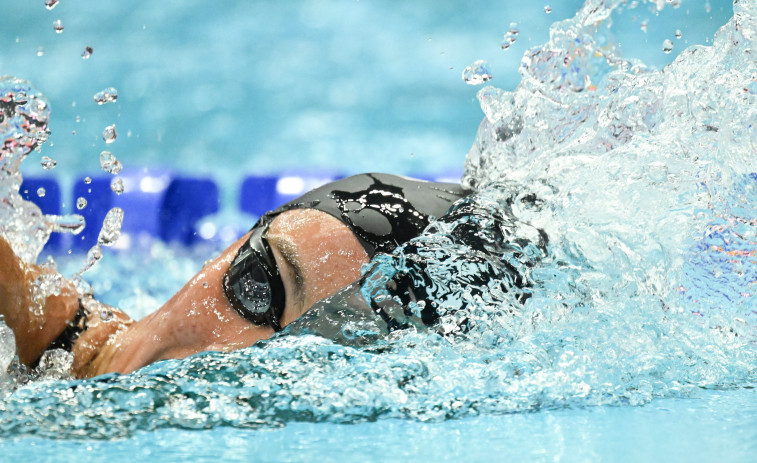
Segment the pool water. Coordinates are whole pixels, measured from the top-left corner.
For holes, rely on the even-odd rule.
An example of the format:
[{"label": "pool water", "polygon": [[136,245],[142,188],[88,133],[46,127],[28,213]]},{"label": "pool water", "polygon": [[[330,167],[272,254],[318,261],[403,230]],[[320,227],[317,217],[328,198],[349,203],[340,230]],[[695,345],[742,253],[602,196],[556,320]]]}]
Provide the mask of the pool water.
[{"label": "pool water", "polygon": [[[602,460],[745,461],[755,452],[755,305],[751,287],[756,280],[754,187],[756,69],[749,51],[757,16],[753,2],[736,2],[736,17],[713,39],[714,30],[728,20],[730,6],[711,2],[589,3],[576,20],[555,25],[546,45],[514,53],[535,26],[518,25],[518,38],[506,51],[495,41],[497,56],[520,57],[520,77],[508,86],[494,80],[474,88],[485,116],[465,163],[464,181],[480,191],[466,203],[477,214],[438,224],[412,243],[434,250],[437,287],[458,289],[437,294],[443,332],[401,331],[366,347],[343,346],[314,336],[281,336],[261,346],[230,354],[203,354],[184,361],[159,362],[134,374],[83,381],[17,381],[3,391],[0,447],[11,457],[29,453],[49,459],[87,451],[95,462],[129,451],[136,459],[179,458],[278,461],[358,459],[372,461],[423,460]],[[187,279],[217,243],[191,249],[158,243],[108,256],[86,276],[100,295],[138,317],[149,311]],[[458,280],[472,268],[466,257],[478,251],[470,241],[457,240],[471,219],[498,258],[487,262],[496,273],[505,261],[531,282],[527,303],[514,302],[515,289],[506,278],[472,292]],[[370,281],[381,282],[410,269],[402,262],[415,251],[409,245],[373,262]],[[631,56],[662,67],[676,55],[662,49],[680,50],[697,32],[708,46],[687,51],[662,72],[622,58]],[[322,140],[312,163],[333,167],[334,154]],[[204,160],[179,155],[172,158],[179,169],[202,169]],[[462,164],[462,156],[441,152],[434,152],[440,167]],[[713,17],[711,28],[677,25],[698,16]],[[61,268],[77,269],[83,256],[59,256]],[[172,148],[202,146],[198,140],[159,140]],[[239,143],[207,137],[213,152]],[[430,163],[385,159],[410,171]],[[538,20],[558,20],[559,5],[548,15],[540,4]],[[275,146],[309,153],[296,141],[279,141]],[[127,121],[136,133],[148,134],[156,122],[148,120],[146,128]],[[445,93],[424,83],[410,94]],[[365,118],[363,129],[393,127]],[[65,151],[62,137],[44,152]],[[301,22],[322,3],[298,11]],[[134,140],[117,146],[126,154],[135,150]],[[537,229],[549,236],[549,244],[539,245]],[[498,35],[517,28],[500,21]],[[365,131],[344,138],[365,143]],[[419,10],[402,10],[404,18],[422,16]],[[400,5],[391,3],[383,13],[391,17]],[[458,68],[455,84],[468,91]],[[201,109],[207,90],[192,101]],[[227,136],[216,122],[211,134]],[[452,21],[436,30],[447,31],[458,23]],[[426,121],[441,133],[450,128]],[[151,162],[134,154],[133,163]],[[471,138],[476,126],[462,129]],[[466,58],[464,67],[483,56]],[[173,111],[155,110],[169,119]],[[77,175],[77,166],[61,177]],[[720,23],[714,16],[728,10]],[[413,126],[400,122],[399,132]]]},{"label": "pool water", "polygon": [[52,440],[30,437],[7,439],[0,442],[0,447],[6,455],[23,455],[29,453],[43,460],[70,461],[83,457],[92,462],[108,461],[115,456],[129,455],[134,461],[233,461],[292,462],[317,460],[326,462],[353,461],[480,461],[489,460],[521,462],[540,461],[604,461],[631,462],[648,461],[737,462],[750,461],[757,450],[756,420],[757,404],[754,388],[729,391],[702,391],[698,398],[661,400],[642,407],[595,407],[464,418],[459,420],[431,423],[402,420],[383,420],[376,422],[352,424],[328,424],[291,423],[282,428],[259,430],[216,428],[211,431],[194,431],[174,429],[138,433],[127,439],[111,441],[90,441]]}]

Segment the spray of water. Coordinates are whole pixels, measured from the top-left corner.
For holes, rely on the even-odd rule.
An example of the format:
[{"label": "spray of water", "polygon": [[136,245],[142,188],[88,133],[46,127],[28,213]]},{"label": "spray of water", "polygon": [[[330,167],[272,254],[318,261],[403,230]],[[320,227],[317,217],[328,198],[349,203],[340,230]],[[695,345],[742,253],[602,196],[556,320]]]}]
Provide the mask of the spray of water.
[{"label": "spray of water", "polygon": [[[521,65],[522,81],[513,92],[485,86],[478,94],[485,117],[466,160],[464,182],[477,192],[457,205],[454,212],[390,255],[379,256],[366,270],[365,297],[377,304],[393,304],[407,328],[376,336],[363,326],[349,325],[350,335],[371,339],[353,347],[312,335],[278,336],[256,347],[228,354],[205,353],[186,360],[157,363],[134,374],[74,382],[32,383],[0,402],[0,427],[5,433],[112,438],[155,427],[276,426],[293,420],[351,422],[389,418],[436,420],[479,414],[610,404],[644,404],[657,397],[690,396],[702,388],[727,388],[751,385],[757,378],[755,338],[757,219],[757,178],[757,70],[752,44],[757,32],[757,4],[752,1],[734,1],[734,18],[718,32],[712,46],[685,49],[674,63],[658,71],[617,55],[608,34],[612,14],[626,2],[589,0],[574,18],[553,25],[548,43],[525,52]],[[400,280],[415,283],[413,297],[393,294],[392,283]],[[432,329],[416,321],[430,313],[437,319]],[[52,405],[40,416],[39,401]],[[657,0],[656,8],[680,3]]]}]

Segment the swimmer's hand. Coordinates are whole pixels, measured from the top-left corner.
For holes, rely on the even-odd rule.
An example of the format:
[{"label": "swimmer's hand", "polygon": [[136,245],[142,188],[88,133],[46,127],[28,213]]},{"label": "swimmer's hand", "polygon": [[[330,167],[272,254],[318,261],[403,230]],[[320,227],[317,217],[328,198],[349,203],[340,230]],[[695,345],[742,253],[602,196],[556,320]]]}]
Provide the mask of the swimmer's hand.
[{"label": "swimmer's hand", "polygon": [[0,236],[0,314],[6,323],[14,332],[19,360],[26,365],[34,363],[53,340],[59,336],[78,309],[78,299],[76,291],[70,282],[63,279],[59,294],[47,297],[43,304],[34,307],[32,296],[33,283],[40,275],[52,273],[51,269],[24,263],[14,254],[10,245]]}]

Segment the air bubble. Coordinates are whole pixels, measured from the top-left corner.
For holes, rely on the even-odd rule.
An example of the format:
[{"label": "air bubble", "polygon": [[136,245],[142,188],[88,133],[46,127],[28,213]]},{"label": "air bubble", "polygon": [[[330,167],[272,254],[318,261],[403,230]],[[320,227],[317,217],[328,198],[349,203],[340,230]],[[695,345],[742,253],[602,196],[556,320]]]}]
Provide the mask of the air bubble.
[{"label": "air bubble", "polygon": [[478,85],[488,81],[492,78],[492,75],[487,62],[483,60],[478,60],[464,69],[462,76],[463,81],[470,85]]},{"label": "air bubble", "polygon": [[37,56],[40,57],[44,55],[44,51],[43,47],[38,47],[36,53]]},{"label": "air bubble", "polygon": [[54,168],[57,164],[55,160],[54,160],[48,156],[43,156],[40,162],[42,167],[46,170],[50,170]]},{"label": "air bubble", "polygon": [[648,19],[644,19],[640,24],[640,28],[645,34],[648,30],[648,25],[649,21]]},{"label": "air bubble", "polygon": [[508,31],[504,36],[504,38],[501,44],[501,48],[504,50],[509,48],[517,39],[519,33],[519,29],[517,23],[512,22]]},{"label": "air bubble", "polygon": [[109,103],[116,102],[118,97],[118,93],[116,89],[112,87],[109,87],[95,94],[93,98],[95,102],[99,105],[103,105]]},{"label": "air bubble", "polygon": [[119,195],[123,193],[124,189],[123,180],[119,178],[115,178],[111,183],[111,190],[115,193]]},{"label": "air bubble", "polygon": [[87,205],[87,201],[85,198],[81,197],[78,197],[76,201],[76,206],[78,210],[80,210],[84,209]]},{"label": "air bubble", "polygon": [[38,187],[37,193],[38,197],[45,197],[46,193],[46,191],[44,187],[40,187],[39,189]]},{"label": "air bubble", "polygon": [[122,164],[118,160],[110,151],[102,151],[100,154],[100,165],[103,170],[104,171],[111,174],[116,175],[121,172],[122,168]]},{"label": "air bubble", "polygon": [[668,39],[667,39],[663,42],[662,47],[662,49],[665,54],[669,53],[673,50],[674,46],[672,41]]},{"label": "air bubble", "polygon": [[84,178],[83,181],[86,184],[90,184],[92,180],[91,177],[88,176]]},{"label": "air bubble", "polygon": [[59,34],[63,32],[64,28],[63,24],[62,24],[61,20],[58,19],[53,22],[53,27],[56,33]]},{"label": "air bubble", "polygon": [[89,59],[91,56],[93,52],[93,48],[90,46],[86,46],[82,52],[81,55],[82,59]]},{"label": "air bubble", "polygon": [[117,137],[116,128],[115,124],[108,126],[103,130],[102,137],[105,142],[105,143],[109,144],[114,142],[115,141]]},{"label": "air bubble", "polygon": [[45,0],[45,5],[48,10],[52,10],[53,9],[58,5],[59,1],[60,0]]},{"label": "air bubble", "polygon": [[545,5],[544,8],[544,10],[546,14],[550,14],[552,11],[552,9],[550,5]]},{"label": "air bubble", "polygon": [[675,37],[676,39],[680,39],[682,37],[682,33],[680,29],[677,29],[675,32]]},{"label": "air bubble", "polygon": [[710,13],[712,8],[709,0],[706,0],[704,7],[706,13]]},{"label": "air bubble", "polygon": [[209,283],[208,282],[204,282],[203,285],[204,288],[208,288],[209,287]]}]

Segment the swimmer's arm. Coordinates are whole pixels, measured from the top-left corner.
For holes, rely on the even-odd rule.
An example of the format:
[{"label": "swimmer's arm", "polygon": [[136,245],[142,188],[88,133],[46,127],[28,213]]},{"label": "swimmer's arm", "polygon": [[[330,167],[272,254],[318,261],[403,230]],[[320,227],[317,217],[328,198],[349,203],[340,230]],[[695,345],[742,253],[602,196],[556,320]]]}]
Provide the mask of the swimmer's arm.
[{"label": "swimmer's arm", "polygon": [[32,290],[35,280],[41,275],[52,273],[52,270],[22,262],[13,252],[12,248],[4,239],[0,238],[0,314],[7,325],[14,332],[19,360],[26,365],[33,364],[50,344],[65,328],[69,320],[71,320],[79,307],[77,294],[71,282],[64,281],[58,295],[50,295],[40,306],[33,306]]},{"label": "swimmer's arm", "polygon": [[[0,315],[14,334],[19,361],[26,365],[33,365],[43,353],[61,334],[73,319],[80,308],[79,297],[72,283],[64,279],[60,279],[60,288],[57,294],[48,296],[41,306],[35,307],[33,301],[32,290],[39,275],[52,274],[52,270],[40,266],[23,263],[14,253],[11,247],[4,239],[0,238]],[[98,310],[87,310],[87,326],[71,347],[75,358],[71,374],[78,377],[89,376],[88,369],[92,360],[113,335],[122,330],[131,323],[129,317],[114,308],[105,306],[92,300],[88,306],[97,305]],[[107,320],[102,319],[103,314]]]}]

